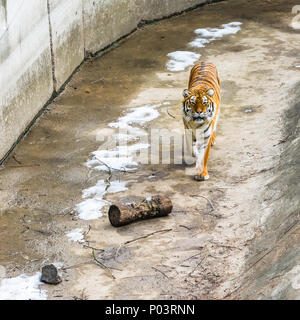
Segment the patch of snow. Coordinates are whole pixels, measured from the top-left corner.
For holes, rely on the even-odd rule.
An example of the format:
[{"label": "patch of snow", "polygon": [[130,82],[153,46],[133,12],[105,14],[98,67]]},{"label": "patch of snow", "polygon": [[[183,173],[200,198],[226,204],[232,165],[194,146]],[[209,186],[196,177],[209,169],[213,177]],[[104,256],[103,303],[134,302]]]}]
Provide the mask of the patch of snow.
[{"label": "patch of snow", "polygon": [[111,181],[108,190],[105,189],[108,187],[107,182],[103,180],[99,180],[95,186],[88,188],[83,190],[83,198],[86,198],[92,196],[92,195],[97,197],[98,198],[102,198],[107,192],[111,193],[115,193],[127,190],[129,189],[125,186],[130,182],[128,181]]},{"label": "patch of snow", "polygon": [[[138,164],[134,159],[138,151],[149,148],[150,144],[137,142],[132,144],[133,142],[146,133],[140,126],[157,118],[161,114],[156,109],[163,104],[151,105],[153,106],[148,105],[131,109],[124,115],[118,118],[117,122],[109,123],[109,127],[119,129],[119,133],[115,135],[117,141],[120,143],[120,139],[131,143],[130,145],[123,145],[117,146],[110,150],[98,150],[91,153],[92,159],[88,160],[85,164],[88,168],[99,171],[109,172],[118,171],[131,171],[136,169]],[[107,205],[111,205],[109,201],[104,200],[104,196],[109,193],[115,193],[127,190],[126,185],[130,182],[136,182],[134,181],[110,181],[110,185],[103,179],[98,181],[96,185],[82,191],[82,198],[86,199],[76,206],[79,219],[89,220],[96,219],[102,216],[102,208]]]},{"label": "patch of snow", "polygon": [[[193,31],[199,36],[188,44],[192,47],[200,48],[204,48],[206,44],[207,44],[226,35],[235,34],[241,29],[241,22],[231,22],[226,24],[222,24],[220,28],[200,28]],[[171,59],[166,64],[167,69],[174,72],[179,71],[183,71],[188,67],[193,65],[199,59],[201,55],[193,52],[187,51],[177,51],[169,53],[167,56]]]},{"label": "patch of snow", "polygon": [[78,242],[80,243],[84,241],[84,237],[82,231],[84,231],[80,228],[77,228],[66,234],[70,241]]},{"label": "patch of snow", "polygon": [[195,39],[191,42],[189,44],[190,46],[198,48],[204,48],[206,44],[210,43],[212,40],[213,39],[197,38]]},{"label": "patch of snow", "polygon": [[174,51],[176,52],[172,52],[167,55],[171,59],[167,62],[166,66],[168,70],[173,71],[182,71],[186,69],[188,67],[194,64],[199,59],[201,55],[193,52],[187,51]]},{"label": "patch of snow", "polygon": [[194,31],[199,37],[195,38],[192,42],[189,43],[190,46],[198,48],[203,48],[207,44],[226,35],[235,34],[242,29],[241,28],[242,23],[240,22],[232,22],[230,23],[221,25],[221,28],[201,28],[197,29]]},{"label": "patch of snow", "polygon": [[41,273],[36,273],[35,275],[29,276],[23,274],[17,277],[11,278],[6,278],[0,281],[0,300],[47,300],[47,295],[46,290],[40,289],[39,285],[43,283],[40,281]]},{"label": "patch of snow", "polygon": [[96,219],[102,216],[102,208],[105,206],[110,204],[109,202],[102,199],[92,198],[93,199],[88,199],[80,203],[76,206],[77,212],[79,213],[78,217],[81,219],[86,220],[91,220]]},{"label": "patch of snow", "polygon": [[[120,123],[128,125],[132,124],[136,124],[140,125],[153,120],[159,117],[159,112],[155,109],[160,106],[160,104],[158,105],[150,106],[148,105],[140,107],[128,109],[131,111],[122,117],[118,118],[118,123]],[[112,126],[112,123],[108,125]]]}]

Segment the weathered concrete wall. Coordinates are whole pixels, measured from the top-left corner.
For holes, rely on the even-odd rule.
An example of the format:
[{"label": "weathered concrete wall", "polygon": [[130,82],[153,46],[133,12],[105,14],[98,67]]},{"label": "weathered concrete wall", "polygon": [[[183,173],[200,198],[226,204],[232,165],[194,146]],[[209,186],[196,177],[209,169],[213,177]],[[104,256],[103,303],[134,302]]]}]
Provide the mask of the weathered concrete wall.
[{"label": "weathered concrete wall", "polygon": [[88,54],[97,52],[135,29],[140,21],[158,19],[209,1],[210,0],[25,0],[0,0],[0,141],[0,162],[51,96],[59,89],[70,76],[74,70]]},{"label": "weathered concrete wall", "polygon": [[137,0],[138,5],[142,13],[142,18],[145,20],[152,20],[162,18],[170,15],[177,12],[180,12],[188,8],[191,8],[197,5],[204,3],[211,2],[206,0],[172,0],[168,1],[154,0]]},{"label": "weathered concrete wall", "polygon": [[95,52],[107,46],[121,37],[129,33],[136,28],[141,18],[138,8],[137,2],[143,2],[143,0],[128,0],[124,1],[116,0],[99,0],[101,1],[86,0],[84,3],[84,32],[86,41],[85,46],[87,52]]},{"label": "weathered concrete wall", "polygon": [[49,0],[49,5],[51,32],[53,51],[54,75],[55,89],[58,89],[69,77],[77,66],[81,63],[84,58],[83,20],[83,4],[84,0]]},{"label": "weathered concrete wall", "polygon": [[150,20],[159,19],[209,1],[207,0],[122,0],[101,0],[97,1],[89,0],[83,1],[84,21],[85,46],[86,52],[95,52],[105,47],[135,29],[141,20]]},{"label": "weathered concrete wall", "polygon": [[1,0],[1,19],[0,23],[1,27],[0,40],[0,159],[4,156],[33,118],[51,96],[53,89],[52,79],[49,28],[47,16],[47,3],[43,0],[27,1]]}]

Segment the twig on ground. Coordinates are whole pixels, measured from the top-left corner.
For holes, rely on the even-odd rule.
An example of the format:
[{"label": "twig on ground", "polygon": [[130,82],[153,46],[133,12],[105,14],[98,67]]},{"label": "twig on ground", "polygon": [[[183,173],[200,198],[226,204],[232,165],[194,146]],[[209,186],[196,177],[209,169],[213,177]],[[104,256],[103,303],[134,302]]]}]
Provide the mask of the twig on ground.
[{"label": "twig on ground", "polygon": [[116,279],[109,268],[105,265],[99,260],[96,258],[94,249],[92,249],[92,255],[94,260],[106,271],[107,271],[107,272],[111,278]]},{"label": "twig on ground", "polygon": [[179,225],[179,227],[181,227],[191,231],[193,229],[191,228],[190,228],[184,225]]},{"label": "twig on ground", "polygon": [[127,241],[121,244],[120,245],[117,250],[115,255],[115,259],[117,257],[118,253],[121,248],[122,247],[130,243],[137,241],[141,239],[143,239],[158,233],[167,232],[171,231],[173,229],[169,228],[171,229],[165,229],[156,231],[140,237],[130,240]]},{"label": "twig on ground", "polygon": [[121,173],[127,172],[125,168],[118,169],[113,167],[108,166],[107,164],[96,156],[97,160],[103,164],[103,165],[107,167],[109,171],[114,170],[114,171],[123,172]]},{"label": "twig on ground", "polygon": [[22,163],[18,160],[17,160],[15,155],[12,156],[12,157],[15,161],[16,162],[20,165],[22,165]]},{"label": "twig on ground", "polygon": [[143,239],[158,233],[167,232],[171,231],[172,229],[171,227],[170,229],[166,229],[155,231],[146,235],[130,240],[127,241],[122,244],[123,245],[125,245],[141,239]]},{"label": "twig on ground", "polygon": [[196,266],[189,274],[188,272],[188,276],[190,276],[202,263],[206,257],[206,255],[205,255]]},{"label": "twig on ground", "polygon": [[82,245],[86,248],[94,249],[92,250],[104,252],[106,250],[98,248],[97,248],[84,244]]},{"label": "twig on ground", "polygon": [[190,257],[183,260],[182,263],[191,259],[194,257],[195,257],[201,254],[203,252],[199,252],[201,253],[198,253],[194,255],[190,256]]},{"label": "twig on ground", "polygon": [[85,236],[89,233],[91,229],[91,225],[88,226],[88,230],[86,233],[86,231],[82,234]]},{"label": "twig on ground", "polygon": [[107,166],[109,176],[106,179],[107,184],[106,187],[105,191],[107,191],[109,188],[111,184],[110,181],[112,177],[113,172],[112,171],[112,170],[120,172],[127,172],[125,168],[119,169],[118,169],[111,167],[108,165],[103,161],[96,156],[97,160],[102,163],[106,168]]},{"label": "twig on ground", "polygon": [[207,256],[207,249],[205,246],[204,249],[203,257],[200,261],[192,271],[188,273],[188,276],[192,276],[191,275],[202,263]]},{"label": "twig on ground", "polygon": [[217,246],[231,249],[235,249],[242,250],[242,249],[235,246],[225,245],[212,241],[211,242],[211,243],[217,245]]},{"label": "twig on ground", "polygon": [[168,108],[167,111],[168,115],[175,119],[176,119],[176,117],[169,113]]},{"label": "twig on ground", "polygon": [[65,270],[72,269],[78,267],[82,265],[91,263],[93,260],[90,260],[80,263],[65,267],[62,267],[61,270]]},{"label": "twig on ground", "polygon": [[206,199],[209,203],[212,209],[213,212],[215,209],[211,201],[206,197],[202,195],[191,195],[191,197],[200,197]]},{"label": "twig on ground", "polygon": [[159,272],[160,273],[168,279],[170,278],[162,271],[154,267],[151,268]]}]

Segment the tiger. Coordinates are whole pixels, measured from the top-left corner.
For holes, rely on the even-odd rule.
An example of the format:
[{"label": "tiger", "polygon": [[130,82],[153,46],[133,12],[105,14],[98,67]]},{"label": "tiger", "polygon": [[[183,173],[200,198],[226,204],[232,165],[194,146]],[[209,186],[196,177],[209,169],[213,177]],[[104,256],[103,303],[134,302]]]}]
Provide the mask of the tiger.
[{"label": "tiger", "polygon": [[[197,61],[191,70],[189,79],[188,88],[183,91],[183,97],[184,97],[182,110],[183,114],[183,121],[185,130],[186,142],[189,153],[194,157],[196,157],[196,173],[193,178],[197,181],[209,180],[207,166],[210,149],[216,142],[216,126],[218,121],[220,106],[220,81],[216,67],[212,63]],[[187,130],[191,132],[191,136],[188,137]]]}]

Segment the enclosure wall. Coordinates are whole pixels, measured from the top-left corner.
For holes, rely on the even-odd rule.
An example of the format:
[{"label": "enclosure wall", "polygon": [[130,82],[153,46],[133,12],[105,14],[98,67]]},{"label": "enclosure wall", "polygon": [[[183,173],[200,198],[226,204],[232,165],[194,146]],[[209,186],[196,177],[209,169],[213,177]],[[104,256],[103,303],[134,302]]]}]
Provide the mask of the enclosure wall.
[{"label": "enclosure wall", "polygon": [[141,21],[159,19],[209,1],[210,0],[25,0],[0,0],[0,142],[0,163],[18,140],[32,123],[41,109],[55,92],[59,90],[76,68],[88,54],[97,52],[134,30]]}]

